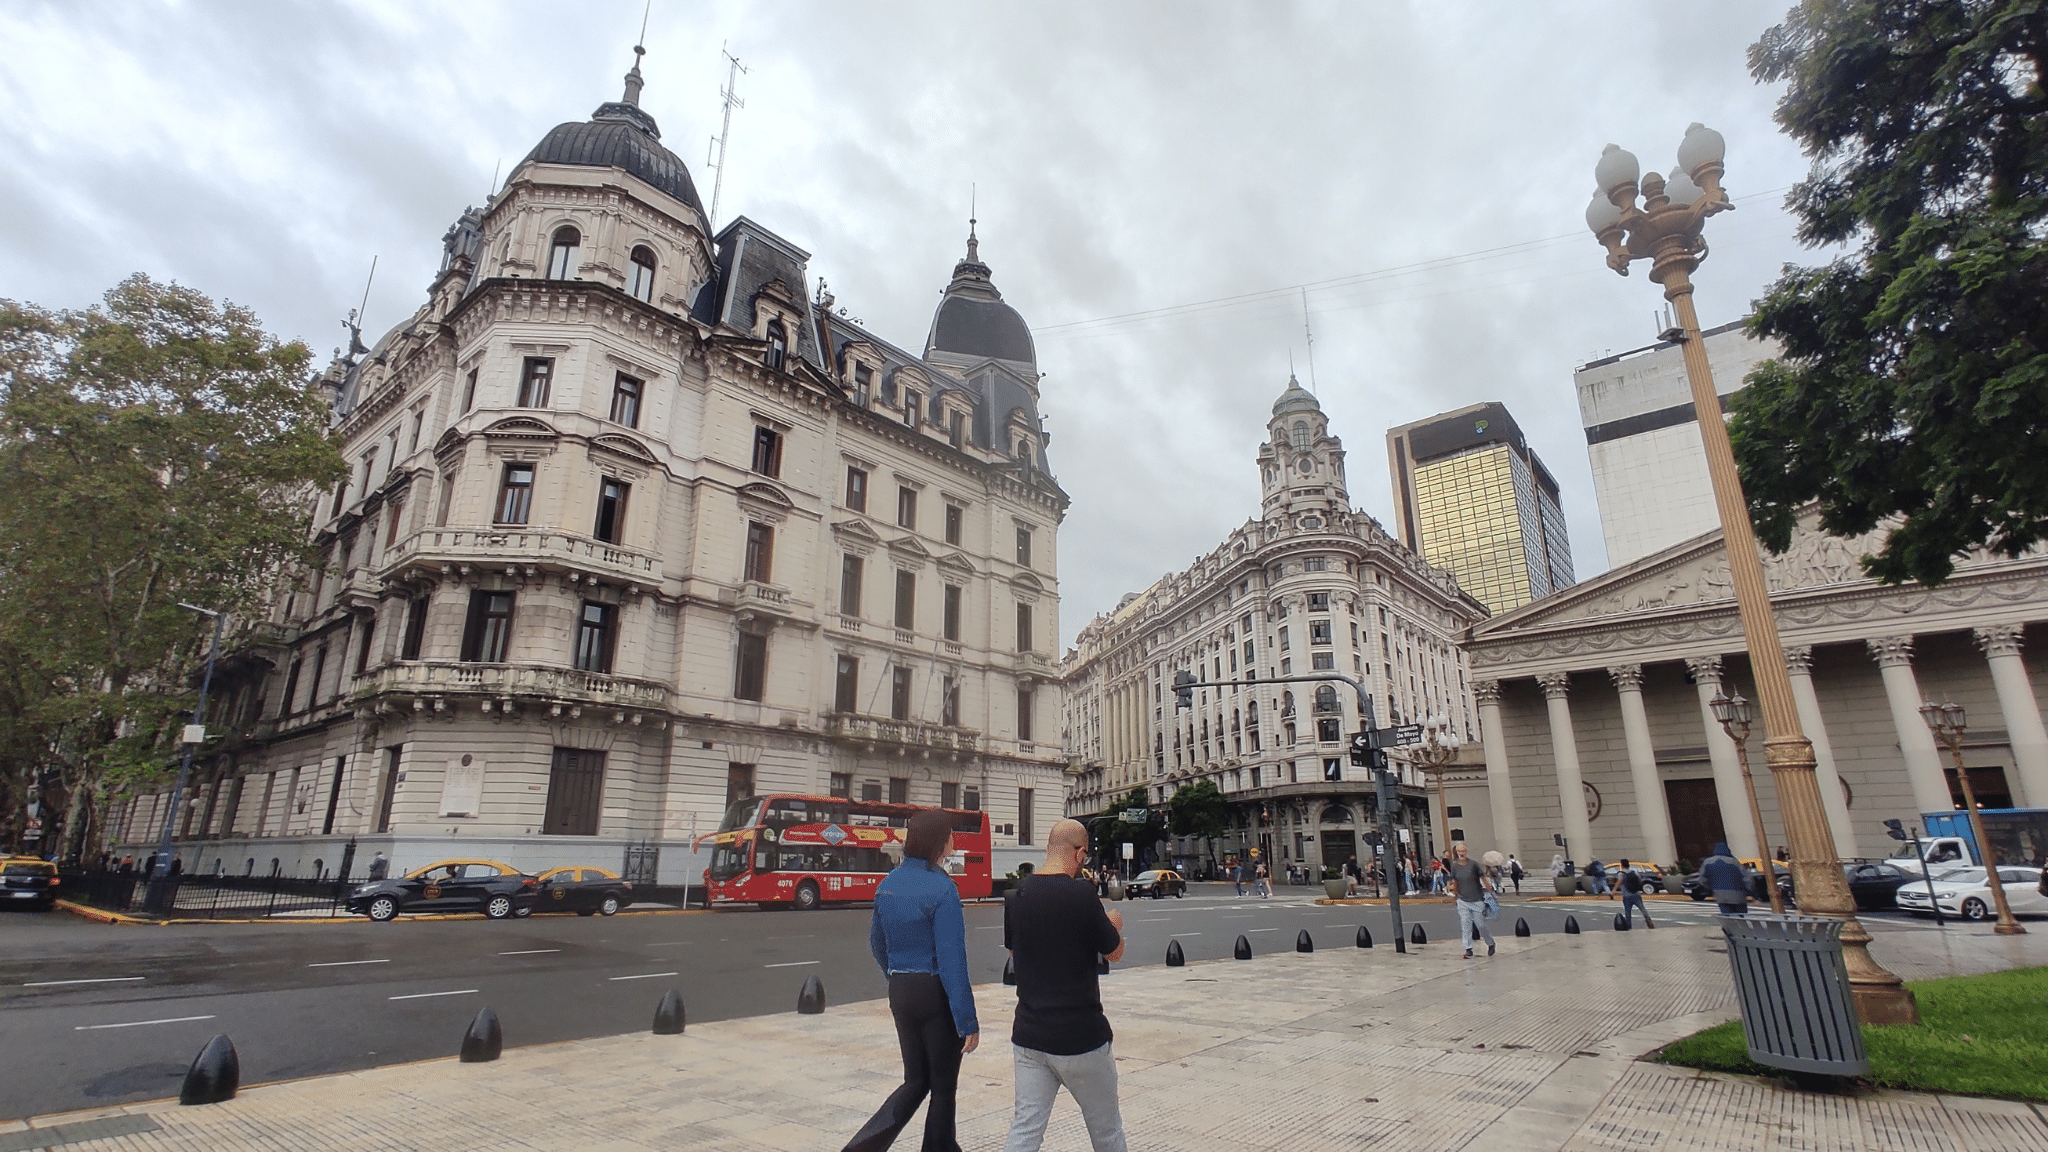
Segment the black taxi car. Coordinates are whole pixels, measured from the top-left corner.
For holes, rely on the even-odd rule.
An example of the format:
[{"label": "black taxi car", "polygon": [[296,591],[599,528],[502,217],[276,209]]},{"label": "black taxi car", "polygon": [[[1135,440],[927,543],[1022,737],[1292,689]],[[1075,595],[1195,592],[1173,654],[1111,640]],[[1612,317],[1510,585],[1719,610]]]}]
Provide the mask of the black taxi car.
[{"label": "black taxi car", "polygon": [[373,921],[386,922],[403,913],[481,912],[489,919],[507,919],[533,907],[538,880],[496,860],[465,859],[441,861],[416,870],[402,877],[371,881],[355,887],[345,903],[347,912],[366,915]]},{"label": "black taxi car", "polygon": [[612,872],[595,866],[565,866],[543,872],[536,879],[536,896],[530,910],[534,912],[574,912],[583,916],[599,915],[610,916],[633,902],[633,885]]},{"label": "black taxi car", "polygon": [[50,862],[29,856],[0,856],[0,904],[46,912],[54,907],[60,882],[57,867]]}]

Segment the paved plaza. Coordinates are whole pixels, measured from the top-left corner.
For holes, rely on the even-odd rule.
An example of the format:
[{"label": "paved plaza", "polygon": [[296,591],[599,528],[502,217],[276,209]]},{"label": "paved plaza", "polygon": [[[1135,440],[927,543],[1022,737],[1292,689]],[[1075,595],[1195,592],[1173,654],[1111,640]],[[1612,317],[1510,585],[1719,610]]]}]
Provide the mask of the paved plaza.
[{"label": "paved plaza", "polygon": [[[1386,945],[1118,971],[1103,983],[1122,1073],[1122,1101],[1132,1148],[1156,1152],[1355,1149],[1448,1150],[1971,1149],[2048,1151],[2048,1117],[2027,1105],[1894,1091],[1851,1097],[1813,1095],[1749,1079],[1638,1063],[1641,1053],[1735,1014],[1735,999],[1718,930],[1675,925],[1656,931],[1503,938],[1498,957],[1463,961],[1454,942],[1434,942],[1402,956]],[[0,1151],[60,1146],[66,1152],[374,1149],[763,1152],[837,1149],[895,1085],[899,1067],[886,1005],[876,1000],[811,1016],[783,1014],[692,1025],[682,1037],[642,1034],[507,1050],[496,1064],[466,1065],[448,1059],[250,1088],[225,1105],[183,1108],[169,1102],[35,1119],[0,1129]],[[1986,927],[1927,928],[1880,926],[1876,954],[1909,980],[2048,962],[2048,938],[1994,938]],[[1009,989],[985,984],[976,991],[987,1043],[962,1066],[960,1139],[969,1152],[999,1149],[1010,1116]],[[1086,1149],[1078,1114],[1063,1095],[1045,1148]],[[518,1043],[520,1020],[504,1019],[508,1043]],[[803,969],[789,977],[792,1008]],[[898,1144],[916,1146],[916,1124]]]}]

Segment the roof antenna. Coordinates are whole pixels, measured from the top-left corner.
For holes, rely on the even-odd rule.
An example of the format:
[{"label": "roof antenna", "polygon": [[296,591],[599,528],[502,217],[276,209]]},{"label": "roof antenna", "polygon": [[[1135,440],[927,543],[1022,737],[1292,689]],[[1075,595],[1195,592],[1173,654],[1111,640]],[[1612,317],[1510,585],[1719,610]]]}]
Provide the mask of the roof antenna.
[{"label": "roof antenna", "polygon": [[715,146],[717,161],[713,163],[708,149],[706,165],[715,169],[714,194],[707,222],[715,228],[721,196],[727,145],[729,138],[732,111],[735,106],[744,108],[744,102],[735,94],[737,75],[749,72],[722,43],[721,53],[729,63],[728,84],[720,91],[724,108],[721,134],[711,140],[711,144]]},{"label": "roof antenna", "polygon": [[350,311],[343,324],[351,333],[350,346],[347,357],[348,363],[353,363],[354,357],[368,352],[369,348],[362,342],[361,335],[362,329],[361,320],[367,307],[367,300],[374,278],[378,257],[373,254],[373,261],[366,284],[362,302],[358,309]]},{"label": "roof antenna", "polygon": [[502,166],[502,156],[494,162],[494,172],[490,187],[487,191],[486,205],[497,195],[499,177]]},{"label": "roof antenna", "polygon": [[1306,288],[1302,287],[1301,292],[1302,305],[1304,314],[1304,326],[1307,339],[1307,355],[1311,378],[1311,389],[1312,393],[1316,392],[1316,377],[1313,359],[1313,335],[1309,315]]},{"label": "roof antenna", "polygon": [[967,262],[978,263],[978,239],[976,233],[978,221],[978,185],[971,181],[970,188],[970,233],[967,245]]}]

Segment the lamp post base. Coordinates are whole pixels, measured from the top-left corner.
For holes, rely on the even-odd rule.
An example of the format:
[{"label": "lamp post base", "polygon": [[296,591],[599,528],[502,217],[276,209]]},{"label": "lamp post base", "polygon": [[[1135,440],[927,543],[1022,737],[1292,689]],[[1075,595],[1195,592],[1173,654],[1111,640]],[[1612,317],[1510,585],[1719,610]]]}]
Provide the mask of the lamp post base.
[{"label": "lamp post base", "polygon": [[1904,1025],[1920,1023],[1917,1001],[1900,977],[1884,969],[1869,955],[1868,946],[1872,936],[1853,916],[1847,918],[1840,937],[1853,997],[1862,1022],[1871,1025]]},{"label": "lamp post base", "polygon": [[2010,924],[2000,923],[1994,927],[1994,934],[2005,936],[2015,936],[2027,934],[2024,927],[2015,922]]}]

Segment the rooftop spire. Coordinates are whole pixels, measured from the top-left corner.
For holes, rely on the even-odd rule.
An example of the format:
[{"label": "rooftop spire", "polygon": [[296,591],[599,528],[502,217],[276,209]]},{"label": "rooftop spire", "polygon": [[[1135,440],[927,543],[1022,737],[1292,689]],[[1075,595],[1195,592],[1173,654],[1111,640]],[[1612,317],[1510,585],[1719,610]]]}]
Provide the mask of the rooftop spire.
[{"label": "rooftop spire", "polygon": [[635,56],[634,64],[624,78],[624,93],[621,101],[638,108],[640,96],[644,83],[640,68],[640,59],[645,53],[645,47],[636,44],[633,49]]}]

